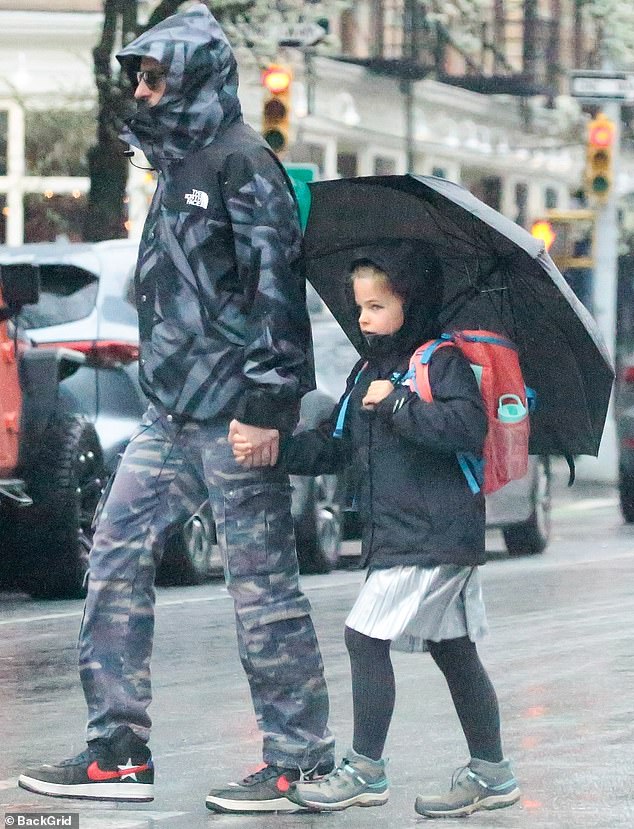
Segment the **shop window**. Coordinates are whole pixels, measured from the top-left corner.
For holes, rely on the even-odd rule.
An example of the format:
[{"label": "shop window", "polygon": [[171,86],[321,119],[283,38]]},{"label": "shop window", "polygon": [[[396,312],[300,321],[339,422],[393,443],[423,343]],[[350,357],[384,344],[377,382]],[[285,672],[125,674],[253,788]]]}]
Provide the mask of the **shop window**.
[{"label": "shop window", "polygon": [[78,192],[71,195],[56,195],[52,193],[26,195],[24,199],[25,226],[24,231],[25,242],[62,241],[68,241],[73,242],[82,241],[82,228],[86,204],[86,197]]}]

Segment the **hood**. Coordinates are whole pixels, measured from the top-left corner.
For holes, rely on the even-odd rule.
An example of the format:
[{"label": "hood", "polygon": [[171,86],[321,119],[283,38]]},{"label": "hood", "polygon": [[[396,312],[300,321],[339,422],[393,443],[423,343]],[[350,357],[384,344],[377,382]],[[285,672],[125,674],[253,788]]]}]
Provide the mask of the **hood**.
[{"label": "hood", "polygon": [[120,137],[125,142],[141,148],[153,166],[161,166],[161,162],[178,159],[211,143],[216,135],[241,117],[241,107],[237,96],[238,82],[237,64],[226,36],[206,6],[201,4],[184,13],[172,15],[142,34],[118,53],[117,58],[135,86],[142,57],[152,57],[167,68],[166,91],[158,104],[151,108],[140,104]]},{"label": "hood", "polygon": [[[389,354],[396,356],[411,354],[422,343],[440,335],[438,319],[443,303],[443,276],[440,262],[431,248],[424,243],[405,241],[387,241],[355,249],[350,269],[361,263],[374,265],[387,273],[395,292],[404,298],[404,324],[398,331],[390,335],[374,335],[364,338],[366,348],[364,356],[371,357]],[[355,302],[351,283],[349,291],[351,301]]]}]

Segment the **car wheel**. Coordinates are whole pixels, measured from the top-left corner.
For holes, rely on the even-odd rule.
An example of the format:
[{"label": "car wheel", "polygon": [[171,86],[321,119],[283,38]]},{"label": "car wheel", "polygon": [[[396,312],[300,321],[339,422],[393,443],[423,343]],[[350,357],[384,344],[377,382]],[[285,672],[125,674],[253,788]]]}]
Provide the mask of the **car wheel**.
[{"label": "car wheel", "polygon": [[623,518],[628,523],[634,523],[634,476],[621,472],[619,478],[619,488],[620,506]]},{"label": "car wheel", "polygon": [[23,565],[18,580],[20,587],[36,598],[57,599],[80,598],[85,595],[85,579],[92,540],[92,520],[100,497],[105,476],[102,454],[97,435],[91,423],[80,416],[57,417],[47,431],[43,444],[23,471],[27,490],[33,499],[33,506],[16,511],[17,538],[14,547]]},{"label": "car wheel", "polygon": [[342,532],[342,514],[337,475],[323,475],[308,480],[308,490],[301,514],[296,518],[295,525],[296,542],[299,565],[301,573],[326,573],[337,567],[339,562]]},{"label": "car wheel", "polygon": [[544,551],[549,541],[551,529],[551,473],[549,460],[540,458],[537,464],[536,473],[531,496],[533,510],[529,519],[524,522],[508,526],[503,528],[503,534],[509,555],[513,556],[538,554]]},{"label": "car wheel", "polygon": [[167,543],[157,580],[158,584],[167,585],[190,586],[204,583],[209,577],[211,552],[215,541],[215,530],[211,529],[207,516],[201,512],[193,515],[185,524],[172,534]]}]

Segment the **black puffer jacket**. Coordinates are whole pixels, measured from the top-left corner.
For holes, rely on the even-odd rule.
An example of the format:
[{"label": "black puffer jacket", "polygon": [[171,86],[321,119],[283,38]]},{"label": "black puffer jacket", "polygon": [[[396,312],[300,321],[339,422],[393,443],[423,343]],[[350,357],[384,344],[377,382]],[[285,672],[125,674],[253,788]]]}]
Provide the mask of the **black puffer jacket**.
[{"label": "black puffer jacket", "polygon": [[386,358],[366,366],[356,384],[355,378],[363,364],[361,360],[348,379],[347,391],[351,391],[342,439],[333,438],[332,433],[341,402],[329,423],[317,430],[301,433],[286,441],[283,447],[283,464],[288,473],[314,475],[337,471],[355,461],[361,485],[357,503],[363,523],[362,563],[378,568],[406,565],[432,566],[443,563],[471,565],[484,562],[485,542],[485,508],[483,495],[472,494],[456,458],[457,450],[481,454],[486,430],[486,417],[474,375],[468,363],[457,348],[442,348],[432,356],[429,375],[434,401],[428,404],[404,387],[398,387],[370,413],[361,409],[361,401],[372,379],[389,379],[393,370],[406,371],[408,359],[395,362]]},{"label": "black puffer jacket", "polygon": [[[379,244],[359,251],[359,260],[372,262],[390,274],[393,288],[405,296],[403,326],[394,335],[371,338],[365,359],[360,360],[348,378],[346,390],[330,421],[319,429],[299,434],[282,443],[282,462],[289,473],[313,475],[334,472],[353,462],[360,481],[358,504],[363,524],[363,561],[374,568],[408,565],[432,566],[443,563],[471,565],[485,561],[485,507],[483,495],[472,495],[455,453],[467,451],[480,457],[487,429],[486,415],[474,373],[458,347],[446,347],[436,351],[429,364],[429,378],[434,402],[428,403],[400,384],[370,413],[360,406],[371,381],[405,374],[414,348],[438,334],[436,321],[443,302],[443,282],[439,263],[423,245],[411,243]],[[342,438],[331,437],[341,406],[349,393]]]},{"label": "black puffer jacket", "polygon": [[146,394],[169,412],[198,421],[235,417],[250,424],[291,431],[297,421],[300,398],[314,386],[310,325],[305,303],[305,286],[301,265],[301,234],[295,202],[283,169],[262,138],[243,122],[237,94],[238,79],[235,58],[222,31],[204,4],[173,16],[141,35],[117,55],[132,78],[143,57],[152,57],[167,67],[166,90],[156,107],[141,107],[121,138],[142,149],[158,172],[159,180],[141,240],[136,278],[140,333],[140,382]]}]

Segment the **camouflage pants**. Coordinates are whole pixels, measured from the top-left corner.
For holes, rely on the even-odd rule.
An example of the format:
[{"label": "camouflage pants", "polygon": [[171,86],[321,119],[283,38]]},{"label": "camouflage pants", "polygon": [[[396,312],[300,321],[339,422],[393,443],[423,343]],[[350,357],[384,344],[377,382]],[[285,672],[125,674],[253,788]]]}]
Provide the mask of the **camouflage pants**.
[{"label": "camouflage pants", "polygon": [[234,461],[227,439],[228,424],[176,424],[151,405],[129,444],[100,507],[91,555],[88,591],[79,642],[80,674],[89,712],[87,739],[108,735],[120,724],[128,724],[146,740],[152,724],[147,710],[151,699],[150,662],[154,631],[155,574],[169,526],[188,517],[209,496],[224,564],[226,585],[234,603],[240,657],[249,682],[256,715],[264,740],[264,762],[307,768],[334,755],[333,739],[327,727],[328,699],[321,656],[310,616],[310,603],[300,590],[290,504],[290,488],[287,476],[273,469],[245,470]]}]

